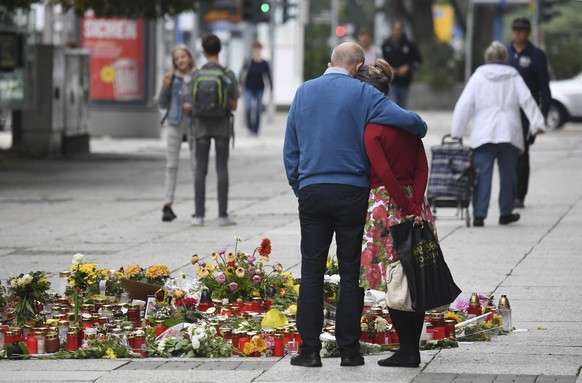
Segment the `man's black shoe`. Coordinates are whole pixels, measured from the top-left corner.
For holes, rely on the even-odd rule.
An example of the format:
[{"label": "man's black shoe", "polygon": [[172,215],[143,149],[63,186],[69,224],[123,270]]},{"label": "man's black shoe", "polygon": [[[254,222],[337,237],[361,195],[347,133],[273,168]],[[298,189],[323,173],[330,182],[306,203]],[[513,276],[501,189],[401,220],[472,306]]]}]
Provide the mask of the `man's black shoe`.
[{"label": "man's black shoe", "polygon": [[517,208],[524,208],[524,200],[517,198],[514,201],[514,207]]},{"label": "man's black shoe", "polygon": [[483,227],[484,225],[484,219],[483,217],[475,216],[473,222],[473,226],[476,227]]},{"label": "man's black shoe", "polygon": [[172,210],[171,207],[166,205],[166,206],[163,207],[163,214],[162,221],[167,222],[174,220],[177,217]]},{"label": "man's black shoe", "polygon": [[502,215],[499,218],[499,224],[502,225],[506,225],[510,223],[518,221],[520,219],[520,215],[516,213],[510,213],[512,214]]},{"label": "man's black shoe", "polygon": [[391,357],[378,361],[378,365],[385,367],[399,367],[414,368],[419,367],[419,362],[402,357],[397,354],[391,355]]},{"label": "man's black shoe", "polygon": [[363,356],[359,354],[354,354],[356,355],[342,355],[341,357],[341,361],[340,366],[344,366],[348,367],[359,366],[366,364],[365,363]]},{"label": "man's black shoe", "polygon": [[291,359],[291,365],[297,366],[308,367],[321,367],[322,365],[319,353],[314,352],[312,353],[306,353],[294,356]]}]

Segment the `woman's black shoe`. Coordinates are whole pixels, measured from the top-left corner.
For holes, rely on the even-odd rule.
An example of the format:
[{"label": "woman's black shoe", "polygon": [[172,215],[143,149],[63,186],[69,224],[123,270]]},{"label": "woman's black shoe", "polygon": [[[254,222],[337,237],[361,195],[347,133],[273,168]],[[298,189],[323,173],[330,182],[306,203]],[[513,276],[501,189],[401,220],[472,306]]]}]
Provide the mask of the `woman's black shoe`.
[{"label": "woman's black shoe", "polygon": [[402,357],[397,354],[395,354],[390,357],[379,361],[378,362],[379,365],[385,367],[401,367],[414,368],[419,367],[419,363],[415,361],[406,359]]},{"label": "woman's black shoe", "polygon": [[341,357],[341,361],[340,366],[351,367],[364,365],[365,363],[363,356],[359,354],[354,354],[356,355],[342,355]]},{"label": "woman's black shoe", "polygon": [[177,217],[172,210],[171,207],[166,205],[166,206],[163,207],[163,214],[162,221],[167,222],[174,220]]},{"label": "woman's black shoe", "polygon": [[510,213],[512,214],[502,215],[499,218],[499,224],[502,225],[506,225],[510,223],[518,221],[520,219],[520,215],[516,213]]},{"label": "woman's black shoe", "polygon": [[308,367],[321,367],[322,365],[319,353],[314,352],[312,353],[306,353],[294,356],[291,359],[291,365],[297,366]]}]

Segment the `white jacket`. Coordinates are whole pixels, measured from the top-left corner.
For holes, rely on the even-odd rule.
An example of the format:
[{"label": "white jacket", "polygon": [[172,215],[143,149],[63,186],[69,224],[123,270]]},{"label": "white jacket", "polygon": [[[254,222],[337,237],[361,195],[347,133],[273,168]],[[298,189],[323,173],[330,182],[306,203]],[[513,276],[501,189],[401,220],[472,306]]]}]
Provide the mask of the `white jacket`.
[{"label": "white jacket", "polygon": [[463,137],[471,118],[473,122],[470,147],[475,148],[488,143],[510,143],[521,151],[525,149],[520,114],[520,106],[530,121],[530,132],[534,135],[538,128],[544,129],[544,119],[529,89],[516,69],[508,65],[498,64],[485,64],[478,68],[469,80],[455,106],[454,110],[451,134],[454,137]]}]

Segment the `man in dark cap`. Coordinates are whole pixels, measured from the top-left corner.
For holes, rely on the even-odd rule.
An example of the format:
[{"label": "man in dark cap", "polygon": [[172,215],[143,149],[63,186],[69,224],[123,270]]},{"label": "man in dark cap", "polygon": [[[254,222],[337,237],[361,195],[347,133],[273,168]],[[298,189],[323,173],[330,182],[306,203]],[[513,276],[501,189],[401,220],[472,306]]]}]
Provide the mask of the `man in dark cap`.
[{"label": "man in dark cap", "polygon": [[[512,43],[508,47],[508,51],[509,55],[508,64],[516,68],[524,80],[531,92],[533,97],[539,105],[546,124],[551,101],[551,94],[549,86],[549,75],[548,66],[545,54],[542,50],[536,47],[528,40],[531,32],[531,23],[527,18],[519,17],[512,21]],[[515,208],[524,208],[524,200],[528,190],[530,168],[529,161],[529,146],[534,142],[534,136],[528,135],[529,127],[529,122],[522,111],[521,116],[525,145],[524,151],[518,159],[517,168],[517,193],[515,201]]]}]

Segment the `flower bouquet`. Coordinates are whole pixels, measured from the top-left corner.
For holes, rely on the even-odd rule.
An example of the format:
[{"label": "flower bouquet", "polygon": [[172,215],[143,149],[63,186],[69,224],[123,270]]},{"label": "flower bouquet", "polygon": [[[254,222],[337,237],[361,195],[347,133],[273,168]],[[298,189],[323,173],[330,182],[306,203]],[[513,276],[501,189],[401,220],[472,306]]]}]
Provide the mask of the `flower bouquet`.
[{"label": "flower bouquet", "polygon": [[124,276],[121,281],[126,291],[128,292],[131,299],[137,299],[147,301],[147,297],[155,294],[160,288],[170,277],[170,270],[166,265],[160,264],[156,264],[145,269],[138,265],[131,265],[127,267],[123,273]]},{"label": "flower bouquet", "polygon": [[20,326],[22,326],[31,320],[37,323],[44,323],[44,318],[40,313],[42,310],[42,305],[46,302],[48,297],[47,292],[50,288],[51,284],[45,277],[45,273],[40,271],[21,274],[17,277],[10,278],[9,283],[9,289],[13,299],[16,303],[14,309],[14,320]]}]

